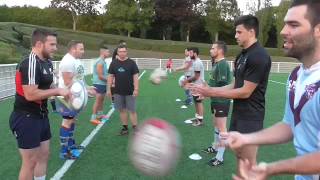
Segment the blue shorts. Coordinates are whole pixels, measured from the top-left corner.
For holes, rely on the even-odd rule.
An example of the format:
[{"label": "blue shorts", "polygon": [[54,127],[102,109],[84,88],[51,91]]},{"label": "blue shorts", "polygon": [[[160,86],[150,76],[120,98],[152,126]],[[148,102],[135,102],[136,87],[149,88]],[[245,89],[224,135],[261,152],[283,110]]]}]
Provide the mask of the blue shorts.
[{"label": "blue shorts", "polygon": [[49,140],[51,138],[51,134],[49,120],[47,115],[37,115],[26,112],[19,112],[13,111],[11,114],[9,122],[10,128],[13,134],[16,138],[18,146],[21,149],[31,149],[39,147],[41,142]]},{"label": "blue shorts", "polygon": [[60,115],[65,119],[73,119],[78,115],[79,111],[77,111],[71,108],[68,108],[67,106],[60,102],[61,101],[57,99],[55,100],[56,104],[56,108]]},{"label": "blue shorts", "polygon": [[94,84],[92,85],[96,88],[96,92],[100,94],[105,94],[106,92],[106,85]]}]

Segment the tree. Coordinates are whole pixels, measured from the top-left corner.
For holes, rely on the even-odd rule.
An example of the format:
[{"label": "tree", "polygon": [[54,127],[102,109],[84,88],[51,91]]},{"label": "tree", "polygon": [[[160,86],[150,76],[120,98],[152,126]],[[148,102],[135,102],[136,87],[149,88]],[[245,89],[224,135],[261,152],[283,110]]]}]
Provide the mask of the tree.
[{"label": "tree", "polygon": [[146,38],[146,33],[148,29],[150,29],[151,24],[154,19],[155,14],[154,7],[154,0],[137,0],[138,10],[137,26],[140,28],[140,38]]},{"label": "tree", "polygon": [[[183,36],[185,34],[186,39],[185,39],[188,43],[190,40],[190,35],[192,27],[193,27],[199,23],[199,20],[201,16],[201,7],[202,3],[201,0],[187,0],[185,4],[186,4],[185,9],[184,8],[185,13],[181,13],[182,17],[182,19],[180,25],[181,33],[180,31],[182,38],[180,39],[184,39]],[[186,31],[184,34],[184,30]]]},{"label": "tree", "polygon": [[237,1],[235,0],[207,0],[205,10],[206,15],[205,17],[205,21],[206,23],[205,28],[209,33],[211,36],[212,40],[218,41],[219,37],[219,31],[223,31],[224,27],[229,27],[232,22],[236,17],[240,16],[240,9],[238,8]]},{"label": "tree", "polygon": [[282,48],[283,44],[283,40],[281,36],[280,37],[280,33],[284,25],[284,21],[283,21],[287,11],[290,6],[291,2],[291,0],[282,0],[278,7],[277,6],[276,14],[275,19],[276,17],[276,26],[278,38],[277,37],[278,48]]},{"label": "tree", "polygon": [[107,19],[106,29],[114,29],[118,31],[120,35],[127,33],[127,36],[130,37],[132,32],[137,29],[137,24],[138,6],[135,0],[110,0],[106,6],[106,21]]},{"label": "tree", "polygon": [[51,4],[50,7],[55,8],[62,8],[70,11],[72,15],[73,21],[73,30],[76,30],[76,26],[80,15],[94,15],[98,14],[98,11],[96,10],[96,6],[100,4],[100,1],[98,0],[51,0]]},{"label": "tree", "polygon": [[[275,20],[274,15],[274,9],[273,11],[271,0],[264,0],[264,2],[259,1],[261,2],[259,3],[263,3],[263,8],[257,11],[255,14],[258,17],[259,21],[260,28],[259,29],[259,36],[258,38],[261,44],[264,45],[265,45],[269,37],[268,36],[269,32],[271,29],[272,25],[273,25]],[[259,8],[261,8],[260,6]]]}]

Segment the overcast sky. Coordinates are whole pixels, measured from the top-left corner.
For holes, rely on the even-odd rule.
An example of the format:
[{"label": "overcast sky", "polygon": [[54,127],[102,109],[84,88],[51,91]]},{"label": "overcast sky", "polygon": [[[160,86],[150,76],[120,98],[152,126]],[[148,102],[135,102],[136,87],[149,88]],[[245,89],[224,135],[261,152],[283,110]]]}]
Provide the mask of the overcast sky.
[{"label": "overcast sky", "polygon": [[[50,3],[50,0],[0,0],[0,5],[4,5],[4,4],[8,6],[19,6],[28,5],[37,6],[41,8],[47,7]],[[252,2],[255,0],[237,0],[238,2],[238,6],[240,7],[241,11],[246,12],[246,6],[248,2]],[[275,6],[279,5],[279,4],[281,0],[272,0],[273,5]],[[109,0],[100,0],[102,5],[105,5],[108,1]]]}]

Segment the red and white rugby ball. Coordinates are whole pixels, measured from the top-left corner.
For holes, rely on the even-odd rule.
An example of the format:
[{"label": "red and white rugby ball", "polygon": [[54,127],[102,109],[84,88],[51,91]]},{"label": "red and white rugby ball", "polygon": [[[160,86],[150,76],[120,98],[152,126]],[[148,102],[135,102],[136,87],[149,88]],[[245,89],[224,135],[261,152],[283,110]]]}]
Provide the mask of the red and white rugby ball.
[{"label": "red and white rugby ball", "polygon": [[133,137],[129,146],[129,155],[134,166],[137,169],[144,174],[150,176],[165,176],[169,174],[175,167],[179,158],[180,154],[180,137],[175,127],[171,125],[167,122],[163,120],[155,118],[151,118],[143,123],[143,124],[138,130]]}]

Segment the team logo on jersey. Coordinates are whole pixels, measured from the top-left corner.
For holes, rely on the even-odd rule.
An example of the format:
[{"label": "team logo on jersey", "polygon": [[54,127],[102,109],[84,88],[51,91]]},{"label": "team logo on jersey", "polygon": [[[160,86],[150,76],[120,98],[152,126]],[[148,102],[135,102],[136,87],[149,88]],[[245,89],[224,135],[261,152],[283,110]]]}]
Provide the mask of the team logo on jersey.
[{"label": "team logo on jersey", "polygon": [[306,85],[305,89],[306,93],[306,95],[307,99],[311,99],[316,92],[317,92],[318,88],[316,85],[317,84],[309,84],[311,85]]},{"label": "team logo on jersey", "polygon": [[43,70],[43,74],[46,75],[48,74],[46,70],[44,68]]},{"label": "team logo on jersey", "polygon": [[118,72],[125,72],[125,69],[123,67],[119,67],[121,68],[118,68]]}]

